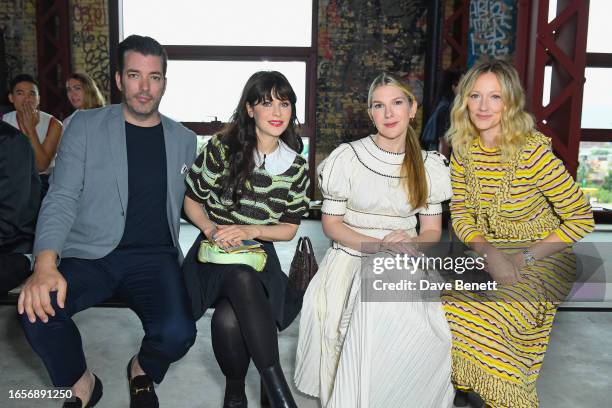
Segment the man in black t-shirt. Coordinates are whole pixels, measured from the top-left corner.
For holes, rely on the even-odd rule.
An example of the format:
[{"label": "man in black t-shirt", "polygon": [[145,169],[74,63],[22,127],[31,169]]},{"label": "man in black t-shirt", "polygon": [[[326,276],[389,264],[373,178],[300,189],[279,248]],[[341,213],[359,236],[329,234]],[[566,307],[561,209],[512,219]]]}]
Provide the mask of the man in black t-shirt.
[{"label": "man in black t-shirt", "polygon": [[127,373],[130,395],[130,407],[158,407],[158,402],[153,383],[161,382],[170,364],[183,356],[195,340],[195,327],[179,266],[182,259],[178,238],[180,213],[184,196],[184,173],[195,159],[196,147],[195,134],[157,112],[165,89],[167,57],[161,45],[152,38],[133,35],[119,44],[116,83],[122,94],[123,104],[77,112],[63,136],[49,190],[43,202],[37,226],[33,254],[36,258],[34,271],[22,290],[18,303],[22,326],[31,345],[44,362],[55,387],[71,387],[76,400],[64,402],[64,407],[94,406],[102,395],[102,382],[88,369],[83,352],[79,332],[71,318],[74,314],[114,295],[126,302],[141,320],[145,334],[139,352],[128,360]]},{"label": "man in black t-shirt", "polygon": [[0,294],[4,294],[19,285],[30,275],[31,269],[30,261],[26,254],[31,254],[36,220],[40,204],[40,181],[35,163],[33,150],[26,136],[17,129],[7,123],[0,120]]}]

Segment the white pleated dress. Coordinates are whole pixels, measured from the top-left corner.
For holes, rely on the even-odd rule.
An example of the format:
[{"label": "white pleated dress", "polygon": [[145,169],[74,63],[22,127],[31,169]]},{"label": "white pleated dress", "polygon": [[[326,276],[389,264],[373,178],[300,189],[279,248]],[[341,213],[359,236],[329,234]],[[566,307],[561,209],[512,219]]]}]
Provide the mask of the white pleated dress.
[{"label": "white pleated dress", "polygon": [[[311,396],[320,397],[322,408],[401,408],[405,407],[432,408],[452,407],[454,392],[451,382],[451,336],[440,301],[417,301],[410,292],[399,302],[362,302],[361,270],[362,254],[334,242],[322,261],[319,270],[306,291],[301,314],[294,380],[299,390]],[[403,229],[416,236],[417,215],[435,215],[443,212],[440,203],[451,196],[449,171],[442,156],[434,152],[422,152],[428,179],[429,195],[427,208],[412,209],[400,184],[399,173],[404,154],[390,153],[379,148],[371,136],[337,147],[318,168],[319,181],[324,199],[322,213],[343,216],[345,225],[365,235],[380,239],[393,230]]]}]

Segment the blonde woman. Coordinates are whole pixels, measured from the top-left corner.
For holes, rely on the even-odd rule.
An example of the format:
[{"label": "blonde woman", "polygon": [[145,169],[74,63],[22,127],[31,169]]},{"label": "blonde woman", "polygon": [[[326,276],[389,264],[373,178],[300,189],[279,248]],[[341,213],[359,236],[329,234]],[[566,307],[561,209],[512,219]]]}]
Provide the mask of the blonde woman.
[{"label": "blonde woman", "polygon": [[453,382],[459,390],[476,392],[491,407],[529,408],[538,406],[536,382],[546,350],[556,308],[569,291],[575,270],[575,259],[567,248],[593,230],[594,223],[589,203],[562,163],[552,152],[550,139],[535,130],[533,118],[524,110],[524,95],[515,68],[509,63],[498,60],[479,64],[468,71],[459,83],[459,91],[451,112],[451,126],[447,134],[452,144],[451,176],[453,191],[451,214],[454,229],[459,238],[486,259],[488,273],[499,283],[498,290],[478,293],[450,292],[443,297],[446,314],[453,336]]},{"label": "blonde woman", "polygon": [[[377,134],[337,147],[318,168],[320,187],[324,198],[322,220],[324,232],[333,242],[305,294],[300,323],[295,379],[298,389],[319,399],[323,408],[392,408],[405,406],[441,408],[451,406],[454,393],[450,380],[450,333],[440,302],[409,299],[401,302],[367,301],[369,286],[361,287],[366,272],[362,267],[362,257],[390,244],[410,246],[422,242],[438,242],[441,232],[441,202],[451,197],[449,171],[444,159],[439,153],[422,151],[417,137],[410,124],[416,113],[417,105],[414,95],[404,82],[388,74],[382,74],[373,81],[368,94],[368,112],[377,130]],[[420,231],[415,228],[419,219]]]},{"label": "blonde woman", "polygon": [[73,73],[66,82],[66,87],[67,97],[75,111],[62,122],[65,129],[73,117],[75,113],[79,110],[98,108],[105,106],[105,101],[93,78],[87,74],[83,73]]}]

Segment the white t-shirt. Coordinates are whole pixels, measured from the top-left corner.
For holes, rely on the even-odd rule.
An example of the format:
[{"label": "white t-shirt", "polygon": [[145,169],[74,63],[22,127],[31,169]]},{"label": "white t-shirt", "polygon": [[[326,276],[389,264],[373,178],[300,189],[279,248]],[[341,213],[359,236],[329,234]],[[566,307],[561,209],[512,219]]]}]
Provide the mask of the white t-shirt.
[{"label": "white t-shirt", "polygon": [[[53,116],[40,110],[39,115],[39,121],[36,127],[36,131],[38,136],[39,142],[42,144],[46,138],[49,128],[50,123]],[[22,128],[19,124],[17,118],[16,111],[13,111],[6,114],[2,117],[2,120],[23,132]],[[54,166],[55,162],[54,158],[50,163],[49,167],[44,171],[40,172],[40,174],[49,174]]]}]

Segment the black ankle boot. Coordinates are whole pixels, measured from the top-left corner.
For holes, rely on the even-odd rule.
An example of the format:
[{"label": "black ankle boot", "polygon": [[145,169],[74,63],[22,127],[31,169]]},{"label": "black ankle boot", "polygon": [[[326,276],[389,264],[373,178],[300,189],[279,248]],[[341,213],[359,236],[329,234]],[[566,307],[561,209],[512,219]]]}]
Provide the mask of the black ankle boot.
[{"label": "black ankle boot", "polygon": [[226,385],[224,399],[223,408],[248,408],[248,401],[246,397],[245,390],[245,386],[244,381],[232,380],[226,380]]},{"label": "black ankle boot", "polygon": [[272,408],[298,408],[294,400],[279,363],[264,369],[260,371],[260,375],[267,393]]},{"label": "black ankle boot", "polygon": [[223,408],[248,408],[248,401],[246,397],[247,396],[228,395],[226,392],[224,399]]}]

